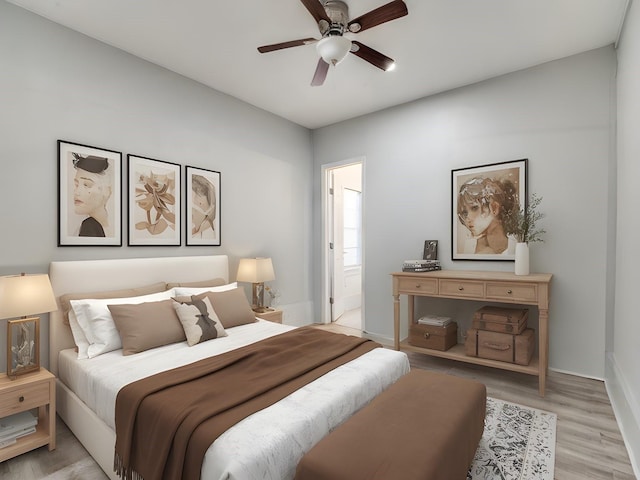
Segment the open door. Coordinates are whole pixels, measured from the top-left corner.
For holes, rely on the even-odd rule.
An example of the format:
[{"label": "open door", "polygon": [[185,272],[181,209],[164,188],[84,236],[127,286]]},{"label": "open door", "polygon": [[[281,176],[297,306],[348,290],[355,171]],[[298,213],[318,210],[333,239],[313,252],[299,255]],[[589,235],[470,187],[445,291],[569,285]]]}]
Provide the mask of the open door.
[{"label": "open door", "polygon": [[326,202],[326,220],[325,229],[327,233],[327,273],[329,321],[340,323],[340,318],[349,318],[347,326],[361,329],[362,279],[362,162],[357,162],[327,169],[326,185],[327,189]]}]

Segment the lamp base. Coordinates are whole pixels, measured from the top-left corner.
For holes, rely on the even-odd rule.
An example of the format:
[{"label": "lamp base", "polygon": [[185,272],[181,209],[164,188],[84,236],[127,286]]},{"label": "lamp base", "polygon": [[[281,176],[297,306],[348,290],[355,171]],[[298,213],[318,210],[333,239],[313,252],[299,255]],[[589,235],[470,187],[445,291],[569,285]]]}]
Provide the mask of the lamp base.
[{"label": "lamp base", "polygon": [[262,313],[274,311],[274,309],[268,307],[252,305],[252,310],[256,313]]}]

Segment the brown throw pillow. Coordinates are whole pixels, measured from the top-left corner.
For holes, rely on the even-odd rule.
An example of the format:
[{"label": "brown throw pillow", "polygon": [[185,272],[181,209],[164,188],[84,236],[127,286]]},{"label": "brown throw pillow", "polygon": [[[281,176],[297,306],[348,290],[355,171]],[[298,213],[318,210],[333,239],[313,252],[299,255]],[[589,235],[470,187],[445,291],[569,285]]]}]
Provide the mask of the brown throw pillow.
[{"label": "brown throw pillow", "polygon": [[110,311],[122,341],[123,355],[130,355],[168,344],[181,342],[185,340],[185,333],[173,307],[173,300],[168,299],[162,301],[137,304],[107,305]]},{"label": "brown throw pillow", "polygon": [[200,299],[194,298],[190,303],[183,303],[173,302],[173,306],[183,327],[189,347],[202,342],[226,336],[228,336],[222,325],[208,298]]},{"label": "brown throw pillow", "polygon": [[63,317],[64,324],[69,325],[68,315],[71,308],[70,300],[97,299],[122,298],[135,297],[162,292],[168,289],[166,282],[159,282],[157,283],[140,287],[125,289],[111,291],[107,291],[83,293],[71,293],[60,296],[60,301]]},{"label": "brown throw pillow", "polygon": [[255,322],[256,317],[248,301],[242,288],[238,287],[230,290],[219,292],[205,292],[193,297],[202,299],[207,297],[210,301],[212,306],[225,329],[231,328],[237,326]]},{"label": "brown throw pillow", "polygon": [[222,278],[213,278],[215,279],[201,281],[185,282],[167,282],[167,290],[175,287],[215,287],[224,285],[229,283]]}]

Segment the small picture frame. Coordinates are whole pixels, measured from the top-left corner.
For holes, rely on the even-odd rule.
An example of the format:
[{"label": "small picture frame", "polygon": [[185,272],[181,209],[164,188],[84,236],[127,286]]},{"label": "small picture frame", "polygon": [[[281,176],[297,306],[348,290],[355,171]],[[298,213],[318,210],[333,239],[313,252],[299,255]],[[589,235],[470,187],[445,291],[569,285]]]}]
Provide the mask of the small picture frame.
[{"label": "small picture frame", "polygon": [[181,194],[181,165],[173,163],[134,155],[128,155],[128,209],[129,215],[128,246],[181,246],[181,208],[180,204]]},{"label": "small picture frame", "polygon": [[438,240],[425,240],[423,254],[423,260],[434,260],[432,261],[438,260]]},{"label": "small picture frame", "polygon": [[221,210],[220,206],[221,198],[221,172],[186,166],[186,179],[185,183],[186,197],[185,232],[187,246],[221,246]]},{"label": "small picture frame", "polygon": [[23,319],[11,320],[7,321],[7,376],[12,379],[19,375],[40,370],[40,361],[39,354],[40,350],[39,339],[39,317],[32,317]]},{"label": "small picture frame", "polygon": [[58,139],[58,246],[122,246],[121,188],[122,178],[122,156],[121,152],[79,144]]}]

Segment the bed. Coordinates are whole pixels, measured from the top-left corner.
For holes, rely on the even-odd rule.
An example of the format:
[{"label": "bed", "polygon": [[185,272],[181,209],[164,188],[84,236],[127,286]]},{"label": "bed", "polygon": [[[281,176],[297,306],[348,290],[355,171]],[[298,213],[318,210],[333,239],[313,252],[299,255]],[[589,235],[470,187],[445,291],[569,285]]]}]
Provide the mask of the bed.
[{"label": "bed", "polygon": [[[247,417],[222,434],[208,449],[202,463],[201,476],[202,480],[235,479],[293,479],[296,466],[302,456],[331,431],[367,404],[376,396],[410,370],[406,354],[389,349],[377,348],[320,377],[272,405]],[[164,345],[130,355],[123,355],[123,349],[115,349],[88,359],[78,359],[75,342],[69,325],[65,324],[63,312],[60,308],[50,316],[50,369],[57,377],[57,413],[109,477],[115,480],[119,478],[113,471],[116,436],[114,428],[114,411],[117,394],[124,386],[149,375],[193,362],[205,356],[218,355],[294,329],[288,326],[257,319],[253,322],[228,328],[225,337],[201,343],[191,347],[184,341]],[[98,292],[141,287],[159,282],[177,283],[206,281],[215,278],[229,283],[228,258],[224,255],[51,262],[50,277],[56,298],[69,293]]]}]

